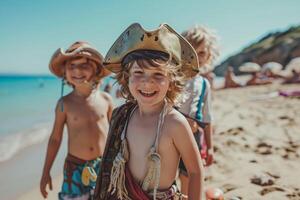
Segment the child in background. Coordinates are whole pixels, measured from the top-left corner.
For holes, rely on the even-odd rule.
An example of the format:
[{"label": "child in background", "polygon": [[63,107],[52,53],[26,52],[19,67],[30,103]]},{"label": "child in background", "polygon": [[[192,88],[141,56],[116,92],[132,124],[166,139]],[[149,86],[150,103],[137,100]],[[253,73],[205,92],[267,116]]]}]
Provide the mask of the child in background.
[{"label": "child in background", "polygon": [[[200,71],[194,78],[190,79],[187,83],[184,91],[186,95],[179,109],[183,113],[194,119],[199,122],[205,125],[203,129],[193,120],[189,120],[189,122],[197,142],[200,151],[205,151],[202,155],[205,159],[205,165],[208,166],[212,164],[213,160],[212,126],[211,99],[211,88],[210,83],[203,75],[213,70],[213,62],[219,54],[219,51],[217,45],[217,40],[215,34],[209,29],[205,27],[200,26],[196,26],[182,33],[183,37],[185,37],[190,44],[194,47],[198,56],[199,66],[201,66]],[[187,194],[189,190],[188,185],[190,177],[188,176],[186,168],[183,162],[181,160],[180,165],[180,173],[179,175],[181,183],[181,191],[183,194]],[[206,146],[206,149],[201,149],[203,143],[201,138],[204,138]]]},{"label": "child in background", "polygon": [[61,191],[59,194],[59,199],[90,199],[95,186],[96,176],[99,171],[100,162],[103,154],[113,107],[111,97],[106,93],[99,91],[99,87],[101,79],[110,73],[102,65],[103,59],[102,55],[94,48],[85,42],[76,42],[65,51],[58,49],[51,58],[49,66],[51,72],[58,77],[66,81],[74,90],[67,95],[60,98],[56,106],[54,126],[48,144],[47,152],[42,177],[40,183],[40,189],[44,198],[47,198],[48,193],[46,189],[47,184],[52,190],[52,179],[50,173],[51,168],[61,144],[64,126],[67,126],[68,140],[68,154],[65,161],[64,168],[64,178]]}]

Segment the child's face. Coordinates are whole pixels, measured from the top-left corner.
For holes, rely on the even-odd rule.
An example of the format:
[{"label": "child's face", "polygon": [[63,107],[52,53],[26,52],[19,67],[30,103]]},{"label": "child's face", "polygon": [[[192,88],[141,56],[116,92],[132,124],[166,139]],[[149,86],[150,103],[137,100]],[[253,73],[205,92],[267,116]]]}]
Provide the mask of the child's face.
[{"label": "child's face", "polygon": [[67,62],[65,70],[66,70],[66,78],[69,83],[76,87],[77,86],[86,82],[90,82],[94,77],[96,74],[96,69],[97,67],[95,63],[93,62],[87,62],[89,61],[85,58],[81,58],[77,59],[71,60]]},{"label": "child's face", "polygon": [[129,82],[129,89],[132,96],[136,99],[139,104],[144,105],[155,105],[162,102],[165,98],[169,88],[170,83],[168,75],[166,68],[158,67],[151,67],[143,68],[139,66],[135,61],[130,69]]},{"label": "child's face", "polygon": [[196,52],[198,56],[199,64],[201,66],[205,65],[206,64],[207,64],[208,59],[209,61],[210,54],[205,45],[205,41],[202,41],[200,45],[196,48]]}]

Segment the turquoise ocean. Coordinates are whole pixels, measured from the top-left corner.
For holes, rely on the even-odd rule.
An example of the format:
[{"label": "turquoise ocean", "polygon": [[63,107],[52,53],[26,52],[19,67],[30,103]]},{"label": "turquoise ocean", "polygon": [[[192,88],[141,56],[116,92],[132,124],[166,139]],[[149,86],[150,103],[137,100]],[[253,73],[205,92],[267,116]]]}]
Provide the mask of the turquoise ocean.
[{"label": "turquoise ocean", "polygon": [[[57,100],[60,98],[61,92],[61,80],[53,76],[7,75],[0,75],[0,162],[8,160],[14,156],[17,153],[26,147],[32,145],[42,142],[48,138],[51,131],[54,118],[54,111]],[[110,77],[103,80],[102,87],[109,82],[114,84],[115,80]],[[71,88],[65,85],[64,94],[70,93]],[[113,95],[117,87],[116,84],[113,88],[112,93]]]}]

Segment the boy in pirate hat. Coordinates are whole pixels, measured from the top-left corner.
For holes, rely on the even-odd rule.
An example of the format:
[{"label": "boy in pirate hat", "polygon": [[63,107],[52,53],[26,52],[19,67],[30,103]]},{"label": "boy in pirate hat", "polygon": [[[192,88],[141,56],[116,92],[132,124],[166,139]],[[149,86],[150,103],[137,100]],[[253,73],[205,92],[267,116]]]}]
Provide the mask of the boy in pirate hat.
[{"label": "boy in pirate hat", "polygon": [[116,74],[116,78],[121,86],[122,95],[127,99],[127,103],[113,111],[109,134],[101,166],[101,171],[98,177],[94,198],[98,200],[114,200],[121,199],[144,200],[155,199],[164,200],[177,198],[182,195],[174,184],[180,157],[186,165],[190,180],[189,184],[194,186],[188,191],[189,199],[200,200],[201,196],[203,183],[202,165],[196,142],[186,118],[173,107],[178,101],[186,80],[198,74],[198,59],[195,51],[187,41],[166,24],[161,25],[158,29],[151,31],[144,30],[140,24],[134,23],[123,32],[110,49],[105,58],[104,66]]},{"label": "boy in pirate hat", "polygon": [[[213,70],[213,63],[219,54],[219,51],[217,43],[217,39],[213,31],[206,27],[202,26],[196,26],[182,33],[182,34],[194,48],[198,56],[198,62],[201,67],[198,74],[187,82],[185,89],[185,95],[179,109],[181,112],[196,120],[188,120],[191,126],[202,156],[205,160],[205,165],[208,166],[212,164],[213,160],[212,126],[211,96],[211,86],[209,81],[204,76]],[[185,165],[181,159],[180,164],[180,173],[179,175],[181,183],[181,191],[184,195],[188,193],[188,187],[189,179]],[[205,150],[201,144],[206,144],[206,148]],[[202,124],[203,128],[197,125]],[[201,123],[196,123],[197,121]]]},{"label": "boy in pirate hat", "polygon": [[65,51],[58,49],[51,58],[49,66],[50,70],[53,74],[67,82],[74,89],[71,93],[61,97],[57,104],[55,112],[55,120],[52,132],[49,140],[45,162],[42,177],[40,183],[40,190],[45,199],[48,194],[46,190],[47,184],[52,190],[52,183],[50,171],[60,146],[62,139],[64,126],[67,126],[68,138],[68,154],[65,161],[64,168],[64,178],[61,191],[59,194],[59,199],[90,199],[95,186],[96,176],[99,171],[101,156],[103,155],[108,129],[113,107],[111,97],[106,93],[99,91],[100,80],[110,72],[103,68],[103,57],[98,51],[86,42],[75,42]]}]

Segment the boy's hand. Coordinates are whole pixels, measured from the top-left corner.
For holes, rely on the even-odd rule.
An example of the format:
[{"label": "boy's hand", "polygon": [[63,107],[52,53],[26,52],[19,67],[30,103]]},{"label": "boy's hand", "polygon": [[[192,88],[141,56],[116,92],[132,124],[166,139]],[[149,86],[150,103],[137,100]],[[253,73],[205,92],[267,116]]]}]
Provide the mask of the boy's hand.
[{"label": "boy's hand", "polygon": [[209,150],[207,150],[207,155],[205,159],[205,166],[209,166],[213,163],[213,159],[214,155],[213,157],[213,152],[212,152]]},{"label": "boy's hand", "polygon": [[47,175],[43,175],[41,180],[40,183],[40,191],[43,197],[46,198],[47,198],[48,194],[48,192],[46,190],[46,186],[49,185],[49,189],[52,190],[52,179],[50,175],[51,174],[45,174]]}]

